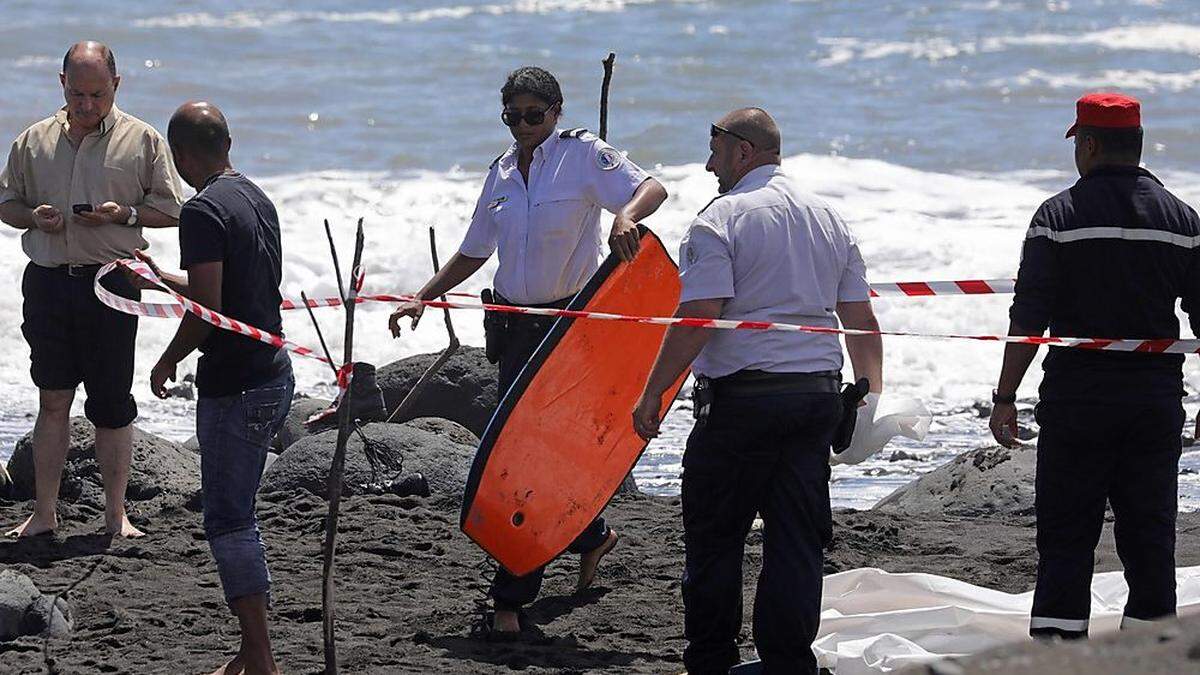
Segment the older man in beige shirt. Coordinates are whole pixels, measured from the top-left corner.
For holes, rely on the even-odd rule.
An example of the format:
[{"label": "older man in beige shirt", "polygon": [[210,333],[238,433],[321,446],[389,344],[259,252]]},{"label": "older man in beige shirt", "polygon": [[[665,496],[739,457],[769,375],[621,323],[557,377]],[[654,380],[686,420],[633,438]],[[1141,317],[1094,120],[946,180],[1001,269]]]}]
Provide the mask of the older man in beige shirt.
[{"label": "older man in beige shirt", "polygon": [[[12,538],[52,532],[57,526],[56,503],[68,446],[70,409],[78,384],[83,383],[88,396],[84,412],[96,427],[96,455],[104,478],[107,532],[131,538],[143,534],[131,524],[123,507],[131,457],[131,424],[138,412],[131,393],[137,320],[99,304],[91,288],[99,266],[147,247],[141,227],[176,227],[182,198],[180,185],[165,141],[151,126],[119,110],[113,103],[120,81],[112,52],[100,42],[81,42],[67,50],[60,79],[67,105],[53,116],[29,127],[16,138],[0,180],[0,220],[23,231],[22,247],[30,259],[22,281],[24,302],[22,330],[31,349],[31,377],[40,390],[39,411],[33,435],[36,488],[34,512],[24,523],[6,534]],[[118,276],[109,285],[114,291],[133,298],[137,292]]]}]

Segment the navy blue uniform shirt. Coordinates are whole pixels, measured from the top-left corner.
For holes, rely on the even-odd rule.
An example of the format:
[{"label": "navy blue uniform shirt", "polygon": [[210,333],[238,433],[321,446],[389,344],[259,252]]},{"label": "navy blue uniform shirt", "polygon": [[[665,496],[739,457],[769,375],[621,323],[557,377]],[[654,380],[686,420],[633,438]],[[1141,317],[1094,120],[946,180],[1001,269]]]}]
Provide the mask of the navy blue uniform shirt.
[{"label": "navy blue uniform shirt", "polygon": [[[1179,338],[1175,301],[1181,298],[1195,334],[1200,318],[1200,219],[1192,208],[1171,194],[1151,172],[1137,167],[1105,166],[1092,170],[1072,187],[1041,204],[1026,235],[1010,318],[1020,327],[1035,332],[1047,330],[1053,336],[1099,338]],[[1052,347],[1043,362],[1045,374],[1041,388],[1041,400],[1099,402],[1182,396],[1182,355],[1131,353]]]}]

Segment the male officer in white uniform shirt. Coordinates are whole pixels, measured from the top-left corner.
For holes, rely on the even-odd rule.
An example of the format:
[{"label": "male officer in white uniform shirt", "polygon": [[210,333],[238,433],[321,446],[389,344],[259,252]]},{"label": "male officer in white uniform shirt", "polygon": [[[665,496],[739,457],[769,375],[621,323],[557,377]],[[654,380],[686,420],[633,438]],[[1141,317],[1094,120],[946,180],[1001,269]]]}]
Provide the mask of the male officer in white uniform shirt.
[{"label": "male officer in white uniform shirt", "polygon": [[[501,91],[503,120],[516,141],[491,165],[467,232],[457,254],[419,291],[420,300],[432,300],[449,291],[479,269],[494,252],[499,252],[499,265],[494,280],[496,303],[536,307],[565,307],[596,270],[604,251],[600,223],[601,208],[616,214],[607,243],[622,260],[631,260],[638,250],[637,223],[655,212],[668,195],[662,185],[608,144],[584,130],[560,131],[555,127],[562,113],[562,92],[553,75],[539,67],[523,67],[511,73]],[[503,315],[486,318],[488,359],[499,363],[498,392],[502,398],[553,324],[551,317]],[[544,573],[541,569],[519,578],[500,568],[491,587],[496,610],[488,637],[509,640],[520,635],[519,609],[536,599]],[[580,555],[579,591],[591,585],[600,559],[617,543],[617,534],[598,517],[567,550]],[[424,308],[420,303],[404,303],[389,317],[392,336],[399,336],[399,319],[410,316],[414,328]]]},{"label": "male officer in white uniform shirt", "polygon": [[[647,440],[657,435],[663,393],[694,359],[698,420],[688,440],[683,460],[682,497],[685,549],[684,599],[686,647],[683,660],[690,675],[725,673],[738,662],[737,638],[742,626],[742,565],[744,540],[757,513],[763,517],[763,563],[754,606],[754,639],[766,673],[816,673],[816,662],[810,646],[819,625],[824,545],[830,540],[832,527],[828,490],[830,445],[843,411],[839,393],[842,356],[838,335],[771,331],[718,330],[680,326],[670,328],[633,416],[634,429]],[[676,316],[793,323],[836,327],[838,317],[846,327],[877,330],[861,255],[844,222],[822,199],[802,191],[780,168],[780,135],[773,119],[759,108],[733,111],[712,127],[708,169],[717,175],[721,194],[696,217],[681,243],[681,299]],[[882,344],[878,335],[846,337],[856,378],[869,378],[871,391],[882,390]]]}]

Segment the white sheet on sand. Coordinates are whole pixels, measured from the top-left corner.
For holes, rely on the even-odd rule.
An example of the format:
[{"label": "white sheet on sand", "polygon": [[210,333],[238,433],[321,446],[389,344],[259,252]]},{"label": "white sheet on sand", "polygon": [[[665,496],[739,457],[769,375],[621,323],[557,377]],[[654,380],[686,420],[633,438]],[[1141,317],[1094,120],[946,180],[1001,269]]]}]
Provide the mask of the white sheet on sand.
[{"label": "white sheet on sand", "polygon": [[[976,653],[998,645],[1029,639],[1027,633],[1033,592],[1014,595],[931,574],[895,574],[867,567],[825,577],[820,631],[813,647],[820,665],[839,675],[886,673],[917,663],[926,663],[946,657]],[[1117,630],[1128,590],[1120,571],[1095,575],[1092,586],[1091,634]],[[1177,569],[1179,615],[1200,614],[1200,566]]]}]

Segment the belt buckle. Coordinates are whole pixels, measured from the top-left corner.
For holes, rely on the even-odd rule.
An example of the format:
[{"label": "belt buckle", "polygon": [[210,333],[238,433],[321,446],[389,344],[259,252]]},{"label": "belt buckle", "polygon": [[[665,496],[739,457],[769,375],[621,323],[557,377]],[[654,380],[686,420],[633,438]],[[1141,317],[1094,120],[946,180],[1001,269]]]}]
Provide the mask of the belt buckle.
[{"label": "belt buckle", "polygon": [[69,277],[81,277],[86,276],[86,269],[89,265],[77,264],[67,264],[67,273]]}]

